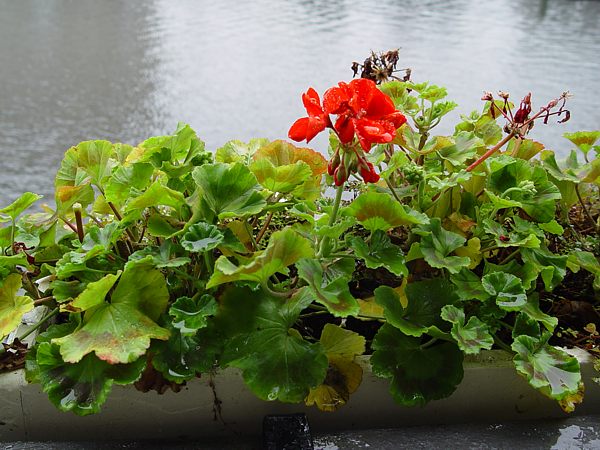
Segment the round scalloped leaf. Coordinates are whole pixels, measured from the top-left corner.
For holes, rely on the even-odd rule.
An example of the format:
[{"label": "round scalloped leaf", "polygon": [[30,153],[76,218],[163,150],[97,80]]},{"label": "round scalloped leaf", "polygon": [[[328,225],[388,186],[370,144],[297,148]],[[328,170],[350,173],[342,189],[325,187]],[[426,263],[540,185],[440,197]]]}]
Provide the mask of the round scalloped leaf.
[{"label": "round scalloped leaf", "polygon": [[305,258],[300,260],[296,264],[299,277],[308,283],[308,288],[312,297],[319,303],[325,306],[330,313],[338,317],[346,317],[350,315],[358,315],[360,308],[357,301],[350,292],[348,284],[351,278],[350,274],[329,272],[324,271],[322,264],[318,260]]},{"label": "round scalloped leaf", "polygon": [[445,320],[452,323],[451,335],[457,342],[460,349],[467,354],[478,354],[481,349],[491,349],[494,343],[493,338],[489,331],[489,326],[473,315],[465,325],[465,314],[463,310],[451,305],[447,305],[442,308],[441,317]]},{"label": "round scalloped leaf", "polygon": [[348,242],[355,252],[358,257],[363,259],[367,267],[373,269],[384,267],[391,272],[399,276],[408,276],[408,270],[405,264],[404,254],[399,246],[392,244],[390,239],[384,231],[377,230],[372,233],[368,244],[363,239],[353,236],[348,238]]},{"label": "round scalloped leaf", "polygon": [[574,144],[586,155],[592,147],[600,137],[600,131],[579,131],[572,133],[564,133],[563,136]]},{"label": "round scalloped leaf", "polygon": [[324,174],[327,168],[327,162],[321,153],[315,151],[309,148],[304,148],[298,147],[288,142],[281,140],[277,140],[267,145],[263,146],[254,154],[253,159],[255,162],[262,159],[268,160],[276,167],[282,167],[302,162],[308,165],[313,176],[318,176]]},{"label": "round scalloped leaf", "polygon": [[207,318],[217,313],[217,303],[214,297],[208,294],[205,294],[197,299],[186,297],[181,297],[177,299],[169,309],[169,314],[173,319],[173,327],[179,330],[182,335],[196,334],[196,331],[207,326]]},{"label": "round scalloped leaf", "polygon": [[125,270],[137,265],[146,265],[150,267],[162,268],[177,267],[190,263],[190,258],[181,256],[177,256],[177,253],[183,253],[182,248],[169,240],[164,240],[160,247],[148,246],[131,254],[125,266]]},{"label": "round scalloped leaf", "polygon": [[23,277],[19,274],[10,274],[4,280],[0,286],[0,338],[2,338],[14,330],[21,322],[22,316],[34,308],[33,300],[27,296],[18,296],[17,292],[21,287]]},{"label": "round scalloped leaf", "polygon": [[403,307],[399,292],[387,286],[380,286],[375,291],[376,302],[384,308],[385,317],[388,323],[402,331],[406,335],[418,337],[427,332],[433,326],[443,325],[440,315],[442,307],[457,301],[449,282],[442,279],[432,279],[407,284],[405,291],[407,302],[406,308]]},{"label": "round scalloped leaf", "polygon": [[569,355],[565,352],[546,343],[552,334],[545,332],[541,339],[526,335],[521,335],[515,338],[511,348],[516,352],[513,360],[517,371],[525,377],[532,386],[550,398],[560,400],[570,397],[578,393],[580,389],[581,379],[580,366],[576,358]]},{"label": "round scalloped leaf", "polygon": [[192,173],[192,177],[200,189],[203,200],[210,209],[219,219],[230,218],[243,218],[261,212],[266,205],[266,201],[260,193],[261,188],[254,174],[245,166],[239,163],[228,164],[216,163],[196,167]]},{"label": "round scalloped leaf", "polygon": [[215,151],[215,161],[221,163],[229,163],[240,162],[246,164],[250,163],[252,156],[262,147],[269,144],[269,140],[265,138],[255,138],[250,140],[247,144],[237,140],[231,140]]},{"label": "round scalloped leaf", "polygon": [[117,156],[112,143],[102,140],[96,140],[94,141],[84,141],[71,148],[66,152],[56,176],[55,181],[55,187],[70,186],[77,186],[91,182],[93,184],[102,188],[104,182],[111,174],[112,170],[117,162]]},{"label": "round scalloped leaf", "polygon": [[111,389],[113,382],[120,384],[131,384],[139,378],[145,366],[145,360],[142,358],[131,364],[112,365],[100,360],[93,355],[87,355],[76,364],[70,364],[63,361],[58,346],[47,342],[41,342],[37,348],[35,357],[37,366],[36,381],[42,385],[42,390],[47,393],[51,402],[61,411],[70,411],[78,415],[83,416],[99,412]]},{"label": "round scalloped leaf", "polygon": [[521,280],[517,277],[511,274],[503,272],[492,272],[482,277],[482,285],[485,290],[490,296],[495,297],[496,304],[502,309],[506,311],[520,311],[527,302],[527,297],[523,286]]},{"label": "round scalloped leaf", "polygon": [[200,333],[193,335],[183,335],[176,329],[170,327],[171,335],[167,341],[155,341],[150,349],[154,353],[152,364],[167,380],[181,383],[191,379],[199,374],[212,370],[222,350],[222,339],[214,327],[202,329]]},{"label": "round scalloped leaf", "polygon": [[384,378],[391,378],[390,391],[395,401],[405,406],[422,406],[430,401],[445,398],[453,393],[463,377],[463,354],[455,344],[448,342],[444,342],[425,348],[421,348],[421,339],[407,336],[391,325],[385,324],[380,329],[374,339],[372,345],[374,352],[371,358],[372,371],[378,376]]},{"label": "round scalloped leaf", "polygon": [[279,400],[283,402],[300,402],[306,397],[310,389],[322,383],[326,376],[328,361],[320,343],[309,343],[295,330],[291,328],[296,321],[300,312],[311,300],[302,294],[283,303],[281,299],[266,296],[262,293],[239,288],[231,288],[225,292],[221,299],[224,309],[244,312],[227,318],[230,322],[226,328],[230,330],[243,330],[226,341],[222,363],[242,370],[245,383],[262,400]]},{"label": "round scalloped leaf", "polygon": [[286,228],[272,234],[265,250],[257,252],[243,264],[238,266],[224,256],[219,257],[214,266],[214,272],[207,284],[207,289],[224,283],[241,280],[254,281],[262,283],[267,281],[272,274],[279,273],[287,273],[287,267],[302,258],[308,258],[314,256],[314,251],[309,240],[303,237],[291,228]]},{"label": "round scalloped leaf", "polygon": [[145,353],[152,339],[166,340],[169,336],[169,331],[157,325],[155,321],[166,309],[169,295],[163,275],[158,270],[136,266],[124,271],[110,299],[110,303],[104,302],[85,311],[82,324],[74,333],[52,341],[60,347],[61,355],[66,362],[76,363],[89,353],[94,352],[98,358],[112,364],[132,362]]},{"label": "round scalloped leaf", "polygon": [[198,222],[198,223],[191,225],[183,236],[181,242],[183,248],[193,253],[204,252],[212,250],[220,245],[224,239],[224,235],[216,226],[203,222]]},{"label": "round scalloped leaf", "polygon": [[264,158],[253,161],[249,168],[254,174],[261,185],[272,192],[277,192],[287,194],[293,191],[299,186],[307,181],[311,177],[312,172],[309,166],[302,161],[282,166],[276,166],[268,159]]},{"label": "round scalloped leaf", "polygon": [[429,224],[421,225],[415,232],[421,235],[420,249],[424,259],[431,267],[438,268],[445,268],[451,273],[458,273],[461,269],[469,266],[472,263],[469,257],[449,256],[453,251],[462,247],[466,240],[464,237],[456,233],[445,230],[442,226],[439,218],[432,218]]},{"label": "round scalloped leaf", "polygon": [[130,196],[132,189],[139,192],[144,190],[152,181],[152,175],[154,171],[154,167],[149,163],[143,163],[139,162],[128,165],[120,165],[112,174],[106,184],[105,193],[106,200],[117,205],[122,205]]},{"label": "round scalloped leaf", "polygon": [[343,210],[345,214],[355,217],[363,227],[371,231],[379,230],[386,231],[402,225],[420,224],[424,224],[428,222],[427,216],[414,210],[412,210],[402,205],[386,194],[373,192],[367,192],[358,197],[347,207]]}]

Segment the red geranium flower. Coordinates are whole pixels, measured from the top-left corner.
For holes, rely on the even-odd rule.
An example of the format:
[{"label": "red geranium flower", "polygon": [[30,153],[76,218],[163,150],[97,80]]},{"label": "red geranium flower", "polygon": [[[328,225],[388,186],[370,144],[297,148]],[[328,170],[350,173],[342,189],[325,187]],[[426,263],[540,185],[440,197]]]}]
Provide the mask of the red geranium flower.
[{"label": "red geranium flower", "polygon": [[302,95],[302,100],[308,114],[308,116],[297,120],[290,128],[288,135],[292,140],[309,142],[319,133],[331,124],[328,114],[326,114],[321,106],[319,95],[313,88],[309,88],[307,92]]},{"label": "red geranium flower", "polygon": [[340,140],[344,144],[351,142],[355,134],[363,150],[368,152],[373,144],[391,142],[395,137],[396,129],[406,122],[405,116],[396,109],[391,99],[379,90],[373,81],[361,78],[353,80],[349,83],[340,82],[337,87],[332,88],[325,92],[323,103],[325,113],[337,114],[338,118],[334,126]]}]

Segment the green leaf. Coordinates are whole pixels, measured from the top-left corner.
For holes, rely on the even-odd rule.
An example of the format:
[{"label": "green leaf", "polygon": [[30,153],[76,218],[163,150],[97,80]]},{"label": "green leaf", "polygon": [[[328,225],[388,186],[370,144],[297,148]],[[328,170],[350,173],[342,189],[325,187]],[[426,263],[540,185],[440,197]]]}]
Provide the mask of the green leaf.
[{"label": "green leaf", "polygon": [[517,336],[511,347],[516,353],[513,360],[517,371],[526,378],[530,385],[552,399],[561,400],[578,393],[580,389],[581,377],[579,364],[576,358],[569,355],[560,349],[550,346],[547,342],[551,335],[550,333],[546,333],[539,339],[526,335]]},{"label": "green leaf", "polygon": [[137,251],[130,255],[125,267],[127,269],[136,265],[147,265],[159,268],[179,267],[190,263],[191,259],[187,257],[177,256],[178,253],[183,253],[182,247],[175,244],[168,240],[164,240],[160,247],[147,246],[142,249]]},{"label": "green leaf", "polygon": [[429,224],[420,226],[414,232],[421,235],[420,249],[426,262],[432,267],[437,268],[445,268],[451,273],[458,273],[462,268],[470,266],[470,257],[449,256],[453,251],[465,244],[466,239],[460,235],[446,230],[441,226],[441,222],[439,218],[432,218]]},{"label": "green leaf", "polygon": [[105,251],[111,251],[113,246],[117,241],[123,232],[120,228],[118,222],[112,222],[101,228],[95,225],[89,227],[83,240],[81,248],[86,251],[89,251],[98,247]]},{"label": "green leaf", "polygon": [[[578,251],[572,251],[568,256],[567,264],[570,270],[575,273],[579,271],[582,268],[594,275],[593,288],[600,291],[600,264],[594,253],[583,251],[576,250]],[[0,263],[1,265],[1,258]]]},{"label": "green leaf", "polygon": [[122,384],[131,384],[139,378],[145,366],[145,360],[141,359],[131,364],[124,364],[112,365],[100,360],[93,355],[88,355],[76,364],[71,364],[64,362],[59,351],[59,347],[49,342],[43,342],[38,345],[36,353],[36,360],[37,372],[36,379],[42,386],[42,390],[47,393],[50,400],[58,409],[65,412],[70,411],[78,415],[83,416],[99,412],[111,389],[113,383]]},{"label": "green leaf", "polygon": [[539,306],[539,295],[536,293],[534,293],[529,296],[526,304],[520,309],[522,313],[526,314],[530,318],[534,320],[543,324],[548,331],[553,332],[556,327],[558,323],[558,319],[542,312]]},{"label": "green leaf", "polygon": [[66,152],[55,180],[55,186],[58,188],[64,186],[77,186],[90,183],[102,188],[106,180],[110,175],[116,163],[116,156],[112,143],[102,140],[96,140],[94,141],[84,141],[71,148]]},{"label": "green leaf", "polygon": [[192,174],[193,178],[201,191],[202,198],[210,209],[219,219],[232,218],[242,218],[261,212],[266,205],[266,202],[260,193],[261,188],[254,174],[245,166],[239,163],[229,164],[219,163],[215,164],[208,164],[195,168]]},{"label": "green leaf", "polygon": [[241,309],[244,313],[231,318],[231,329],[244,330],[227,341],[222,360],[225,364],[241,369],[245,383],[262,400],[279,400],[283,402],[300,402],[306,397],[310,389],[320,384],[325,379],[328,363],[327,358],[320,343],[308,343],[298,332],[291,328],[296,321],[301,310],[310,303],[310,299],[301,294],[287,302],[245,289],[229,288],[221,298],[224,307],[234,312]]},{"label": "green leaf", "polygon": [[244,164],[249,164],[254,154],[262,147],[269,144],[269,140],[264,138],[256,138],[251,140],[246,144],[238,140],[233,140],[228,142],[222,147],[216,150],[215,155],[215,161],[221,163],[231,163],[240,162]]},{"label": "green leaf", "polygon": [[565,133],[562,135],[574,144],[585,154],[589,152],[592,147],[600,137],[600,131],[579,131],[574,133]]},{"label": "green leaf", "polygon": [[525,263],[530,263],[541,275],[547,291],[552,291],[555,287],[559,285],[566,274],[566,268],[568,256],[566,255],[556,255],[544,248],[537,249],[533,248],[523,248],[520,253],[522,258]]},{"label": "green leaf", "polygon": [[438,278],[424,281],[409,283],[404,290],[408,303],[406,309],[402,305],[400,295],[396,290],[387,286],[381,286],[375,289],[375,301],[384,308],[384,314],[387,322],[399,329],[405,334],[410,336],[419,337],[428,332],[431,327],[443,325],[440,315],[442,307],[456,301],[456,297],[449,283],[445,280]]},{"label": "green leaf", "polygon": [[253,156],[253,161],[248,168],[256,175],[259,183],[272,192],[291,193],[298,197],[305,197],[307,190],[302,188],[308,181],[318,184],[327,167],[327,162],[321,154],[308,148],[300,148],[284,141],[279,140],[261,147]]},{"label": "green leaf", "polygon": [[427,216],[402,205],[386,194],[373,192],[368,192],[361,195],[352,202],[350,206],[344,208],[343,213],[355,217],[363,227],[371,231],[381,230],[384,231],[403,225],[420,224],[424,224],[428,222]]},{"label": "green leaf", "polygon": [[5,256],[0,254],[0,288],[4,280],[10,273],[15,271],[16,266],[28,266],[27,255],[23,253],[18,253],[20,254],[9,256]]},{"label": "green leaf", "polygon": [[95,199],[95,194],[91,184],[83,184],[76,186],[60,186],[55,188],[55,199],[57,206],[57,212],[60,214],[68,214],[72,212],[73,205],[76,203],[80,203],[84,208],[93,203]]},{"label": "green leaf", "polygon": [[392,244],[390,239],[384,231],[377,230],[372,233],[368,244],[362,239],[352,236],[347,239],[350,247],[354,249],[356,256],[364,260],[367,267],[373,269],[384,267],[396,275],[401,276],[408,276],[408,270],[405,264],[404,256],[401,248],[396,245]]},{"label": "green leaf", "polygon": [[156,324],[155,320],[165,311],[169,297],[167,287],[163,276],[158,270],[136,266],[123,272],[115,289],[111,296],[110,303],[104,302],[85,311],[81,327],[71,334],[52,341],[60,347],[60,352],[65,362],[76,363],[89,353],[94,352],[98,358],[112,364],[132,362],[145,353],[152,338],[164,340],[168,339],[170,333]]},{"label": "green leaf", "polygon": [[38,200],[42,198],[43,196],[35,194],[31,192],[25,192],[16,200],[8,206],[0,209],[0,222],[7,221],[1,216],[8,216],[14,223],[19,215],[20,215],[34,203]]},{"label": "green leaf", "polygon": [[[139,145],[138,151],[128,156],[128,161],[153,161],[153,163],[160,161],[175,162],[184,158],[189,160],[195,155],[204,150],[204,144],[197,136],[194,130],[188,125],[183,123],[179,123],[175,132],[173,135],[159,136],[149,138]],[[157,158],[158,154],[162,156]],[[160,167],[161,163],[156,165]],[[165,155],[161,155],[164,151]]]},{"label": "green leaf", "polygon": [[224,256],[219,257],[215,263],[214,272],[207,285],[207,289],[224,283],[241,280],[255,281],[261,283],[266,283],[270,276],[276,273],[287,273],[287,267],[302,258],[311,258],[314,254],[310,241],[290,228],[286,228],[272,234],[265,250],[257,252],[243,264],[236,265]]},{"label": "green leaf", "polygon": [[350,276],[345,274],[328,273],[319,261],[307,258],[299,260],[296,265],[299,277],[307,282],[310,295],[319,303],[325,306],[330,313],[338,317],[345,317],[358,314],[360,308],[357,301],[350,292],[348,284],[350,280]]},{"label": "green leaf", "polygon": [[525,160],[529,160],[539,153],[544,150],[544,146],[542,143],[529,139],[521,139],[519,146],[515,154],[514,150],[516,143],[520,141],[516,139],[511,139],[507,147],[507,152],[517,158]]},{"label": "green leaf", "polygon": [[182,335],[196,334],[196,331],[207,326],[207,318],[217,313],[217,304],[215,298],[208,294],[205,294],[197,299],[186,297],[181,297],[175,301],[169,310],[169,314],[173,319],[173,328],[179,330]]},{"label": "green leaf", "polygon": [[460,131],[454,135],[454,144],[444,147],[438,151],[438,155],[444,160],[449,162],[452,166],[457,167],[463,166],[466,161],[474,156],[478,148],[484,147],[485,145],[482,139],[476,136],[472,132]]},{"label": "green leaf", "polygon": [[169,327],[170,333],[169,341],[155,341],[150,350],[155,354],[151,362],[155,369],[162,373],[165,379],[178,383],[182,383],[193,378],[201,373],[213,370],[217,359],[222,350],[222,341],[213,328],[209,329],[205,328],[201,331],[207,333],[190,335],[182,334],[177,328]]},{"label": "green leaf", "polygon": [[520,311],[527,302],[527,297],[520,279],[513,275],[502,272],[493,272],[482,277],[482,285],[487,293],[494,298],[497,305],[502,309],[506,311]]},{"label": "green leaf", "polygon": [[[562,198],[559,189],[548,179],[546,171],[541,167],[521,159],[515,159],[505,154],[486,161],[490,174],[488,178],[488,189],[504,197],[522,204],[522,208],[534,221],[545,223],[553,219],[555,215],[556,202]],[[525,190],[524,186],[528,186]]]},{"label": "green leaf", "polygon": [[185,200],[183,194],[164,185],[159,182],[154,182],[144,193],[130,200],[125,207],[125,212],[140,210],[150,207],[163,206],[168,206],[178,210],[185,204]]},{"label": "green leaf", "polygon": [[190,226],[187,231],[182,237],[181,244],[184,249],[193,253],[206,252],[212,250],[220,245],[224,239],[224,235],[216,226],[203,222],[199,222]]},{"label": "green leaf", "polygon": [[130,165],[120,165],[112,174],[106,184],[105,193],[106,200],[117,205],[122,205],[130,196],[132,191],[142,191],[151,183],[154,170],[153,166],[148,163],[135,163]]},{"label": "green leaf", "polygon": [[564,233],[564,228],[554,219],[552,219],[552,220],[546,223],[539,223],[538,226],[543,230],[549,233],[554,234],[560,236]]},{"label": "green leaf", "polygon": [[469,321],[465,325],[465,314],[463,309],[451,305],[447,305],[442,308],[441,317],[445,320],[452,323],[451,335],[457,342],[460,349],[467,354],[478,354],[481,349],[491,349],[494,343],[493,337],[490,333],[489,327],[475,316],[470,317]]},{"label": "green leaf", "polygon": [[14,330],[21,322],[22,316],[34,308],[33,300],[27,296],[21,296],[17,295],[17,291],[21,288],[22,278],[21,274],[9,274],[0,286],[0,338],[2,338]]},{"label": "green leaf", "polygon": [[120,272],[116,274],[109,274],[97,281],[88,283],[84,290],[78,295],[72,303],[72,306],[81,310],[84,311],[97,306],[103,303],[106,296],[121,275]]},{"label": "green leaf", "polygon": [[489,295],[483,287],[480,277],[473,272],[467,269],[463,269],[456,274],[451,274],[450,279],[455,287],[455,293],[463,300],[479,300],[484,301],[488,299]]},{"label": "green leaf", "polygon": [[463,354],[455,344],[449,342],[445,342],[425,348],[421,347],[420,339],[404,335],[401,331],[386,323],[380,329],[374,339],[372,345],[374,352],[371,358],[371,363],[373,371],[378,377],[391,378],[390,391],[395,401],[405,406],[422,406],[430,401],[445,398],[452,394],[463,377]]}]

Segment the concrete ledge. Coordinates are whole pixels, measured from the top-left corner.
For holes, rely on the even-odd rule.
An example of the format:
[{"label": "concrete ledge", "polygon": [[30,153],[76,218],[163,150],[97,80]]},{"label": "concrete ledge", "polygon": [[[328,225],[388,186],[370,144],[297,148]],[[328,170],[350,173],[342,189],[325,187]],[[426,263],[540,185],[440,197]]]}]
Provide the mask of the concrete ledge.
[{"label": "concrete ledge", "polygon": [[[508,354],[498,351],[487,351],[465,362],[465,376],[457,391],[449,398],[433,402],[422,408],[405,408],[394,403],[388,391],[388,381],[375,377],[368,369],[368,356],[360,359],[365,368],[362,384],[346,406],[335,413],[325,413],[314,408],[259,400],[244,386],[239,370],[227,369],[214,376],[215,393],[221,402],[222,421],[214,418],[214,396],[209,377],[191,381],[180,393],[169,392],[161,396],[154,393],[141,393],[130,387],[115,386],[100,414],[82,417],[56,410],[38,385],[27,385],[22,371],[0,375],[0,441],[35,440],[56,440],[167,439],[230,436],[240,433],[247,435],[260,435],[264,414],[305,412],[309,418],[314,433],[355,429],[399,427],[411,425],[486,422],[557,417],[568,417],[555,402],[546,398],[530,387],[525,380],[516,373]],[[581,363],[586,392],[584,403],[578,407],[575,414],[600,414],[600,386],[590,380],[598,374],[593,370],[591,357],[583,351],[574,351]]]}]

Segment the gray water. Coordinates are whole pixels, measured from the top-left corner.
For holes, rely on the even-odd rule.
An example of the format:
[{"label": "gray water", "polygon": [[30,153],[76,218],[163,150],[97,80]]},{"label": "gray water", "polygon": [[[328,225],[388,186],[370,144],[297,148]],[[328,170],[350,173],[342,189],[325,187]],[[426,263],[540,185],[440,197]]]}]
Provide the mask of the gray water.
[{"label": "gray water", "polygon": [[[414,81],[428,81],[448,87],[449,97],[460,104],[457,114],[481,108],[481,91],[509,91],[515,100],[532,90],[534,109],[568,89],[574,95],[569,104],[573,119],[565,124],[537,125],[530,135],[565,155],[570,144],[560,136],[565,132],[600,128],[600,113],[597,106],[600,60],[600,1],[537,0],[509,0],[497,1],[463,0],[430,1],[358,0],[258,0],[254,1],[202,0],[101,1],[97,0],[0,0],[0,206],[9,202],[26,189],[52,197],[53,177],[64,151],[81,140],[101,138],[134,144],[149,136],[172,132],[179,120],[190,123],[211,150],[230,139],[285,138],[290,124],[304,113],[299,96],[311,85],[320,92],[342,80],[351,79],[350,63],[363,60],[370,51],[401,47],[400,67],[412,67]],[[325,151],[324,138],[311,142],[312,147]],[[452,131],[451,124],[439,128],[440,134]]]}]

